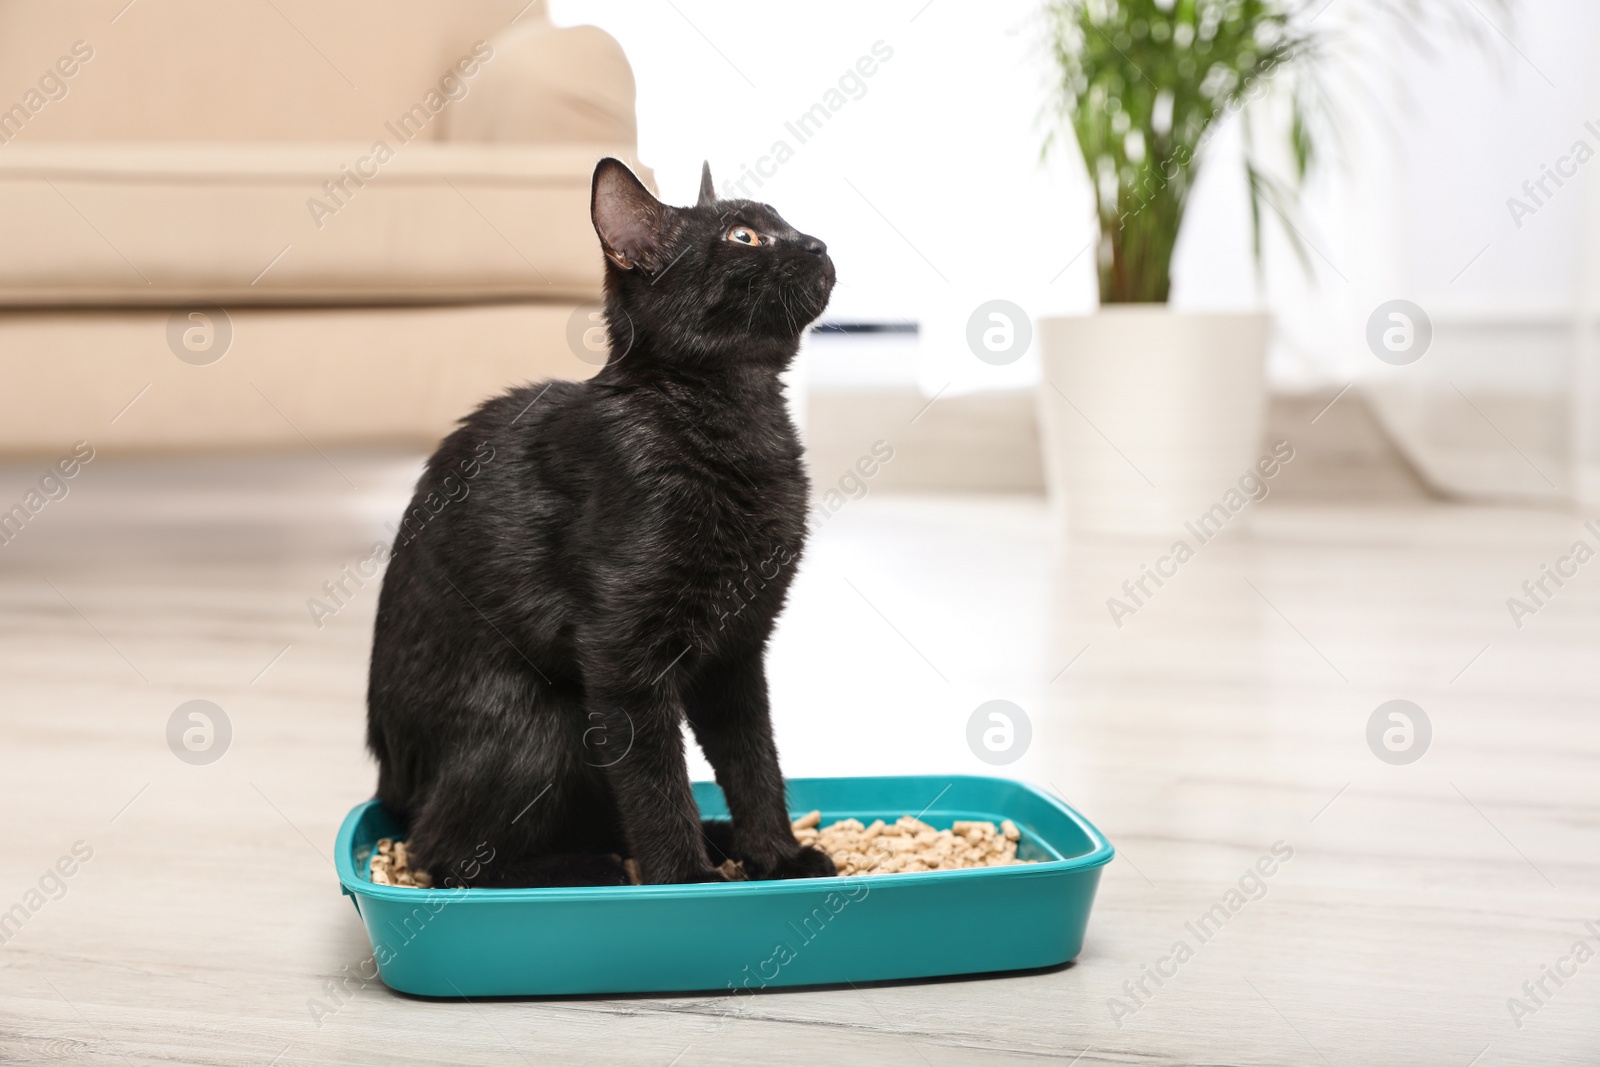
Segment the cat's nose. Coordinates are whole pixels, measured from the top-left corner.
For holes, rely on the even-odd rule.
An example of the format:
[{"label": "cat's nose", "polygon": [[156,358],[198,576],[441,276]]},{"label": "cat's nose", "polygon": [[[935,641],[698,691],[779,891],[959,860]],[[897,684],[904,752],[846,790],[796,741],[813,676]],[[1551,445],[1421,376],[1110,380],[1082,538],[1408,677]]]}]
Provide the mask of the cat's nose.
[{"label": "cat's nose", "polygon": [[826,247],[825,243],[816,238],[808,236],[802,236],[801,241],[801,246],[803,250],[811,254],[820,256],[826,253]]}]

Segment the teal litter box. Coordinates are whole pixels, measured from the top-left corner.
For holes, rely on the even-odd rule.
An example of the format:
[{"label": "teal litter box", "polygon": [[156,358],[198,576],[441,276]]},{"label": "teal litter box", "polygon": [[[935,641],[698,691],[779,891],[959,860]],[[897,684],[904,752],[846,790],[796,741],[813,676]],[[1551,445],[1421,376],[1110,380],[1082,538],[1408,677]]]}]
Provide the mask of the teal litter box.
[{"label": "teal litter box", "polygon": [[[741,990],[980,973],[1055,966],[1076,958],[1082,945],[1101,869],[1114,856],[1110,843],[1090,822],[1052,795],[1020,782],[973,775],[796,779],[787,783],[794,817],[820,808],[824,826],[843,818],[892,820],[913,813],[940,830],[959,820],[1014,821],[1022,833],[1018,856],[1034,864],[937,872],[689,885],[523,889],[419,889],[373,884],[366,863],[379,837],[403,838],[405,830],[373,800],[352,809],[336,837],[338,879],[364,922],[381,979],[400,993],[445,997]],[[695,800],[705,818],[727,818],[724,798],[714,782],[694,783]]]}]

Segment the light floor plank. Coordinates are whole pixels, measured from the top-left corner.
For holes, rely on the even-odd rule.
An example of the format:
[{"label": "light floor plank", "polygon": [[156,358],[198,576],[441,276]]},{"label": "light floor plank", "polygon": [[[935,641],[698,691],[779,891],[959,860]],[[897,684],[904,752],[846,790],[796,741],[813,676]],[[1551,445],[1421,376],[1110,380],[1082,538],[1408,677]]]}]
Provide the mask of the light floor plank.
[{"label": "light floor plank", "polygon": [[[0,554],[0,909],[10,906],[80,839],[94,854],[0,951],[0,1059],[142,1064],[732,1063],[1016,1064],[1590,1064],[1600,1061],[1600,960],[1586,962],[1516,1026],[1506,1003],[1582,938],[1599,951],[1600,829],[1600,585],[1592,562],[1517,629],[1505,601],[1586,531],[1571,514],[1433,505],[1258,504],[1249,527],[1208,544],[1118,628],[1105,605],[1163,546],[1097,541],[1059,546],[1037,498],[867,496],[827,520],[813,543],[773,650],[771,671],[781,747],[789,774],[986,772],[965,746],[965,721],[979,702],[1004,697],[1026,708],[1035,729],[1030,751],[1002,772],[1055,786],[1107,831],[1121,853],[1105,876],[1083,957],[1054,973],[764,994],[756,998],[630,997],[466,1004],[418,1002],[369,983],[319,1023],[308,1005],[340,969],[368,954],[357,918],[338,892],[328,859],[341,815],[370,792],[374,771],[362,748],[363,687],[375,585],[317,629],[304,601],[383,536],[417,468],[417,456],[339,453],[275,459],[96,461]],[[1276,841],[1295,857],[1165,984],[1134,997],[1127,990]],[[1434,725],[1433,746],[1419,763],[1391,767],[1369,752],[1363,732],[1375,706],[1396,697],[1422,705]],[[220,763],[190,767],[168,752],[163,730],[176,705],[198,697],[226,708],[235,737]],[[0,504],[19,498],[41,463],[0,468]],[[951,917],[1005,929],[1006,915]]]}]

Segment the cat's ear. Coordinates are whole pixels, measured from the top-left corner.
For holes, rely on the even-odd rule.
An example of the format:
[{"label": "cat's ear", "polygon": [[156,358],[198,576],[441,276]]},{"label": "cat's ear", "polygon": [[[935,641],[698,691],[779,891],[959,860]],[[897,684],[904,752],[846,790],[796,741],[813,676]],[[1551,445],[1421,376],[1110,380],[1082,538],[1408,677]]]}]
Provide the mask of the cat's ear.
[{"label": "cat's ear", "polygon": [[698,202],[696,206],[701,207],[713,206],[716,202],[717,198],[709,166],[709,160],[703,162]]},{"label": "cat's ear", "polygon": [[626,269],[641,267],[648,272],[660,267],[672,209],[658,201],[624,163],[609,157],[601,160],[594,172],[591,199],[591,218],[606,256],[619,267]]}]

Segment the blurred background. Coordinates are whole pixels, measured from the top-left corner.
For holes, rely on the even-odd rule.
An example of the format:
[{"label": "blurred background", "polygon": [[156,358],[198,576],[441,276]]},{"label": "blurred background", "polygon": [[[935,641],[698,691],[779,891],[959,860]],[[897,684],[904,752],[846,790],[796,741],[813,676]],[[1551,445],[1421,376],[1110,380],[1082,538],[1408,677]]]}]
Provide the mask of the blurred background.
[{"label": "blurred background", "polygon": [[[812,540],[770,656],[775,716],[789,774],[1006,773],[1054,786],[1103,826],[1119,850],[1082,966],[977,992],[960,984],[875,991],[915,1041],[877,1022],[832,1038],[805,1021],[857,1012],[827,991],[772,1004],[774,1046],[920,1062],[979,1054],[950,1021],[964,996],[993,996],[983,1039],[995,1057],[1098,1047],[1180,1064],[1207,1055],[1296,1064],[1337,1042],[1384,1063],[1403,1039],[1458,1063],[1583,1062],[1600,982],[1575,983],[1528,1027],[1506,1023],[1506,998],[1595,914],[1596,592],[1600,482],[1600,8],[1574,0],[1307,3],[1274,25],[1271,5],[937,0],[760,5],[718,0],[72,0],[0,0],[0,782],[9,840],[0,867],[3,993],[29,1021],[0,1034],[5,1052],[224,1062],[347,1062],[378,1035],[422,1021],[417,1056],[439,1063],[473,1018],[362,986],[336,1026],[309,1022],[305,1002],[363,948],[326,865],[339,819],[372,789],[362,705],[378,567],[426,454],[480,400],[530,379],[588,377],[604,362],[599,251],[586,211],[595,160],[623,157],[671,203],[692,203],[704,160],[723,196],[761,199],[830,246],[840,285],[788,378],[813,480]],[[1137,1021],[1111,1025],[1104,1001],[1257,854],[1281,837],[1301,850],[1271,900]],[[586,1028],[557,1013],[495,1017],[515,1040],[472,1046],[483,1062],[520,1043],[579,1061],[607,1041],[672,1056],[688,1040],[671,1011]],[[1152,196],[1176,195],[1181,221],[1144,208],[1140,183],[1197,98],[1200,152]],[[1146,225],[1176,246],[1155,268],[1165,299],[1117,297],[1124,245]],[[25,888],[79,838],[99,850],[63,898],[32,908]],[[1225,73],[1161,56],[1220,54],[1229,26],[1257,18]],[[1394,699],[1407,700],[1405,746],[1382,742]],[[1306,128],[1296,102],[1313,87],[1335,106]],[[1261,65],[1289,37],[1317,65]],[[683,1060],[739,1058],[727,1034]],[[243,935],[237,908],[271,919]],[[1360,914],[1358,938],[1327,916]]]},{"label": "blurred background", "polygon": [[[842,275],[827,321],[880,332],[822,336],[797,371],[796,405],[828,463],[871,428],[871,411],[947,399],[916,424],[886,485],[1043,491],[1032,392],[1041,377],[1039,344],[1001,366],[974,360],[962,339],[971,312],[1001,298],[1036,316],[1086,313],[1096,305],[1094,189],[1058,101],[1050,21],[1035,3],[820,14],[774,9],[542,1],[521,12],[511,3],[386,9],[376,32],[359,4],[320,13],[320,37],[292,2],[201,14],[178,5],[6,4],[0,55],[15,84],[0,173],[17,201],[5,230],[3,352],[10,384],[0,448],[48,453],[64,433],[119,449],[303,445],[291,421],[320,445],[432,439],[464,408],[509,379],[589,372],[564,343],[563,310],[596,296],[599,274],[575,184],[598,149],[620,153],[650,168],[664,197],[686,202],[705,158],[727,194],[756,194],[829,239]],[[1173,310],[1270,312],[1266,386],[1277,405],[1321,403],[1355,385],[1331,416],[1343,438],[1386,444],[1430,490],[1463,498],[1573,502],[1594,479],[1595,196],[1583,161],[1548,179],[1581,141],[1593,152],[1597,91],[1585,65],[1596,18],[1586,7],[1528,0],[1514,11],[1460,4],[1467,32],[1422,25],[1423,44],[1359,4],[1309,8],[1336,47],[1323,67],[1342,115],[1287,224],[1268,211],[1257,261],[1239,116],[1226,114],[1209,134],[1171,266]],[[1430,359],[1396,374],[1371,356],[1363,328],[1376,308],[1398,298],[1424,310],[1434,333]],[[270,346],[275,356],[251,378],[222,363],[197,372],[168,357],[172,309],[206,301],[220,308],[215,346],[242,364]],[[1257,126],[1288,121],[1265,106]]]}]

